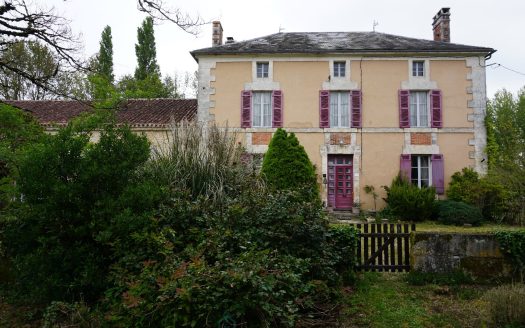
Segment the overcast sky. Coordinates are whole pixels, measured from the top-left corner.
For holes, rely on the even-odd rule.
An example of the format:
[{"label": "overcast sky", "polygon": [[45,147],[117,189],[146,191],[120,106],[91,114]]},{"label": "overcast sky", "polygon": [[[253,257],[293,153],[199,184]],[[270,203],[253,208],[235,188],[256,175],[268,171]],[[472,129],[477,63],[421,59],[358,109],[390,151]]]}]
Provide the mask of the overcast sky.
[{"label": "overcast sky", "polygon": [[[224,27],[224,37],[231,36],[240,41],[278,32],[280,27],[286,32],[343,31],[372,31],[374,19],[379,23],[375,31],[416,38],[432,39],[432,18],[441,7],[451,7],[451,41],[455,43],[491,47],[498,50],[488,63],[498,63],[523,74],[518,74],[494,65],[487,68],[487,89],[489,97],[502,88],[515,92],[525,85],[525,40],[522,34],[525,30],[525,0],[501,0],[497,1],[481,0],[432,1],[410,0],[325,0],[321,1],[303,0],[267,0],[263,2],[247,1],[192,0],[188,1],[164,0],[165,4],[180,8],[192,15],[199,15],[210,21],[219,19]],[[137,29],[146,15],[136,10],[136,0],[33,0],[44,6],[55,7],[58,13],[71,20],[73,31],[82,35],[85,55],[90,56],[98,51],[100,35],[104,26],[110,25],[112,29],[114,52],[114,68],[117,76],[134,72],[136,62],[134,49]],[[188,52],[192,50],[211,46],[211,25],[204,25],[197,37],[184,32],[171,23],[164,23],[155,27],[158,63],[164,75],[197,70],[197,64]]]}]

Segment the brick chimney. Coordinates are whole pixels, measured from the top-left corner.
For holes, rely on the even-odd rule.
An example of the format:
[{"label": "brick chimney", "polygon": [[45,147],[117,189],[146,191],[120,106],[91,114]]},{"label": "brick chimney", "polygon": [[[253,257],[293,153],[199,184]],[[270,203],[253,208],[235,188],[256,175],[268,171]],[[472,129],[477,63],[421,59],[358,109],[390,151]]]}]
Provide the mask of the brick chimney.
[{"label": "brick chimney", "polygon": [[220,21],[213,21],[212,24],[212,45],[213,47],[222,45],[223,43],[223,29]]},{"label": "brick chimney", "polygon": [[433,18],[433,25],[432,23],[433,29],[434,41],[450,42],[450,8],[442,8]]}]

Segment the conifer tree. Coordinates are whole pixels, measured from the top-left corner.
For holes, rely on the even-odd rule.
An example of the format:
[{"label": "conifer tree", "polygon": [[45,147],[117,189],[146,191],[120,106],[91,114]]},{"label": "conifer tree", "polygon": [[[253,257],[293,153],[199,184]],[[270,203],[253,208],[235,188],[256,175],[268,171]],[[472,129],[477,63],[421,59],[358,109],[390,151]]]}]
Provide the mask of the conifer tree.
[{"label": "conifer tree", "polygon": [[135,49],[137,60],[137,66],[134,76],[136,80],[144,80],[149,76],[157,76],[160,80],[160,70],[156,60],[156,48],[153,24],[153,21],[151,17],[147,17],[143,22],[141,27],[137,28],[137,44],[135,45]]},{"label": "conifer tree", "polygon": [[111,26],[106,26],[103,31],[101,35],[100,47],[98,57],[98,63],[97,72],[100,76],[105,78],[108,82],[112,83],[114,82],[113,65],[113,46],[112,41]]},{"label": "conifer tree", "polygon": [[264,178],[270,187],[280,190],[304,188],[307,190],[308,194],[317,198],[319,193],[316,178],[315,169],[304,149],[300,144],[294,133],[288,133],[283,129],[279,128],[275,133],[269,145],[268,150],[264,157],[262,168],[262,173]]}]

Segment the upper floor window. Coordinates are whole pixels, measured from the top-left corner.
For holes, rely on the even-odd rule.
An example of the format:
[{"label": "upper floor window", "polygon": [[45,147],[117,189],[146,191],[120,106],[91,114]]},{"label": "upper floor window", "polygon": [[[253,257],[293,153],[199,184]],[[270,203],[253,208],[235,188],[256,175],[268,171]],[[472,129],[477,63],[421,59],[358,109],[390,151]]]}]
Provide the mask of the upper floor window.
[{"label": "upper floor window", "polygon": [[269,63],[267,62],[257,62],[256,65],[257,74],[257,78],[268,78],[269,76]]},{"label": "upper floor window", "polygon": [[350,107],[349,104],[349,98],[350,100],[349,92],[330,92],[330,127],[350,127],[349,114]]},{"label": "upper floor window", "polygon": [[426,187],[430,186],[431,180],[430,174],[431,172],[431,166],[430,156],[426,155],[411,155],[411,180],[412,184],[416,185],[421,188],[422,187]]},{"label": "upper floor window", "polygon": [[424,61],[413,61],[412,64],[412,76],[419,77],[421,77],[425,75],[424,68]]},{"label": "upper floor window", "polygon": [[252,119],[253,117],[252,127],[272,127],[272,101],[271,92],[253,92],[253,103],[252,110],[253,108]]},{"label": "upper floor window", "polygon": [[410,93],[410,122],[412,127],[429,127],[429,116],[428,95],[428,91],[414,91]]},{"label": "upper floor window", "polygon": [[345,77],[346,69],[346,62],[342,61],[340,62],[334,62],[333,66],[334,70],[333,75],[335,77]]}]

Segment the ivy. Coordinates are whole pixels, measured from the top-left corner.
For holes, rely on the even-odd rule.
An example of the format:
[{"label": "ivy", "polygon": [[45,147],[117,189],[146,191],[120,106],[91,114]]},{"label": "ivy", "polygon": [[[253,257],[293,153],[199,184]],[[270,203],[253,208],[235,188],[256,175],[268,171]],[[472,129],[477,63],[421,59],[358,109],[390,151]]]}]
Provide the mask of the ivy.
[{"label": "ivy", "polygon": [[519,274],[521,282],[524,282],[525,274],[525,228],[524,230],[510,231],[500,231],[495,233],[501,249],[504,254],[510,259],[514,267],[515,272]]}]

